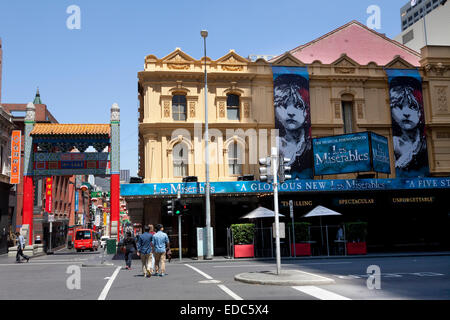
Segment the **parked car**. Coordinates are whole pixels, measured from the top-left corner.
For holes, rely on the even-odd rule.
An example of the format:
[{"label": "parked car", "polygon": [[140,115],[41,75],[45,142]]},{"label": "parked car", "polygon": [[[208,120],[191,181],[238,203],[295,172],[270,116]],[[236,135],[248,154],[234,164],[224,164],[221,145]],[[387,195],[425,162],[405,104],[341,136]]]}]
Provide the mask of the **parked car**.
[{"label": "parked car", "polygon": [[100,239],[100,246],[101,248],[105,248],[106,247],[106,243],[109,238],[108,236],[102,236]]},{"label": "parked car", "polygon": [[78,252],[86,250],[94,251],[98,250],[99,244],[99,243],[96,232],[90,229],[80,229],[76,231],[75,237],[74,246],[77,252]]}]

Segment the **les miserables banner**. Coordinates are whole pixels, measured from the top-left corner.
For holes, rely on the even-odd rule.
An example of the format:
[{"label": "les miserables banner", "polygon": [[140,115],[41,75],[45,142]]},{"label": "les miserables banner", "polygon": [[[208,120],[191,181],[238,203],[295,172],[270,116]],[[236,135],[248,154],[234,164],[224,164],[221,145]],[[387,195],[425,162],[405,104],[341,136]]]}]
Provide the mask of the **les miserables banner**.
[{"label": "les miserables banner", "polygon": [[390,106],[392,122],[396,177],[400,178],[407,177],[425,177],[429,175],[429,169],[426,138],[425,131],[425,121],[423,104],[422,85],[422,80],[418,71],[414,69],[385,69],[388,77],[389,86]]},{"label": "les miserables banner", "polygon": [[296,179],[300,178],[304,179],[313,178],[313,173],[311,127],[309,87],[309,76],[306,67],[298,67],[272,66],[274,86],[275,129],[279,129],[279,144],[280,154],[284,157],[290,159],[291,173],[292,179]]}]

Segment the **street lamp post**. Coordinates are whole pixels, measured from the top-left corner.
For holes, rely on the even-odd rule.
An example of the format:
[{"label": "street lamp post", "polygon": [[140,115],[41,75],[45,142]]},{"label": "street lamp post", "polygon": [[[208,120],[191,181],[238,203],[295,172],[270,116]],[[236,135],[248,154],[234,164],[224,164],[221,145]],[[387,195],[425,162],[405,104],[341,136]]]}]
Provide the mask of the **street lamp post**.
[{"label": "street lamp post", "polygon": [[211,251],[210,236],[211,221],[210,214],[210,192],[209,169],[209,154],[208,145],[209,139],[208,124],[208,114],[207,91],[207,77],[206,54],[206,39],[208,35],[208,30],[202,30],[201,35],[204,40],[204,56],[205,78],[205,84],[204,88],[205,94],[205,172],[206,176],[205,191],[205,195],[206,219],[206,233],[205,237],[206,241],[206,255],[205,259],[209,260],[212,259]]}]

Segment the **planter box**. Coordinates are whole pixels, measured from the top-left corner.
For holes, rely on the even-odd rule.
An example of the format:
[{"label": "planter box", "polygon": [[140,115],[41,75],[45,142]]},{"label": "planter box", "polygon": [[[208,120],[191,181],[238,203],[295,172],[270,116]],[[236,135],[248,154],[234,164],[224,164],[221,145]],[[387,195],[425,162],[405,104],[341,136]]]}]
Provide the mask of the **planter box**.
[{"label": "planter box", "polygon": [[254,244],[249,244],[245,245],[234,245],[234,256],[235,258],[254,257]]},{"label": "planter box", "polygon": [[350,255],[363,254],[367,254],[366,242],[350,242],[346,243],[347,250],[347,254]]},{"label": "planter box", "polygon": [[[311,254],[311,244],[309,243],[295,243],[295,255],[298,256],[310,256]],[[291,244],[291,249],[293,255],[294,253],[294,248],[293,244]]]}]

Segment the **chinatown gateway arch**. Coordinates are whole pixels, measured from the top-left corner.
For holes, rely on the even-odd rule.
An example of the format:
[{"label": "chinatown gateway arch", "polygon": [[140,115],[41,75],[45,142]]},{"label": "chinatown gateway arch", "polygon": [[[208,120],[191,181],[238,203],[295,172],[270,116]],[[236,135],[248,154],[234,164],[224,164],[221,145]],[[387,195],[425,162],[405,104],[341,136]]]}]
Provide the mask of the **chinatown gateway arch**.
[{"label": "chinatown gateway arch", "polygon": [[[81,175],[95,175],[110,176],[111,221],[111,228],[110,232],[111,238],[119,238],[120,201],[120,107],[116,104],[111,105],[110,124],[74,124],[36,123],[35,118],[35,105],[30,102],[27,106],[25,121],[24,144],[24,187],[23,220],[22,233],[26,237],[28,245],[33,245],[33,220],[34,180],[40,177]],[[85,152],[91,146],[98,152]]]}]

